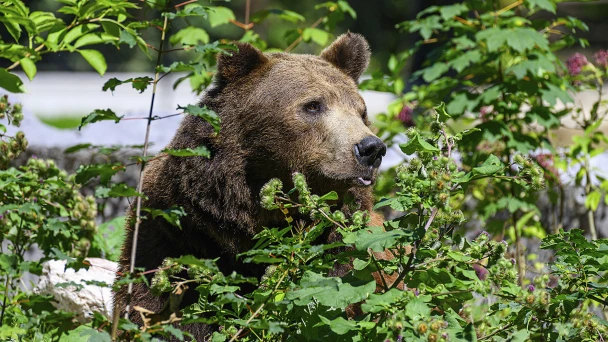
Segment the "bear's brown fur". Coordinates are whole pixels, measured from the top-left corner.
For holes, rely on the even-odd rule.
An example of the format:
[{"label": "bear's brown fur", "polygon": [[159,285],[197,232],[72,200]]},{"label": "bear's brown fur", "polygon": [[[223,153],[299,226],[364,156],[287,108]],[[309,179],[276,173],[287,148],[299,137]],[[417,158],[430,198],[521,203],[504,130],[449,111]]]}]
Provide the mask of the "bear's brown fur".
[{"label": "bear's brown fur", "polygon": [[[174,149],[196,148],[204,144],[211,152],[211,158],[168,156],[150,161],[144,171],[143,192],[148,198],[142,202],[144,207],[165,209],[175,205],[183,207],[187,215],[181,219],[181,229],[174,227],[161,218],[143,220],[140,226],[135,265],[148,270],[157,268],[165,258],[191,254],[199,258],[220,258],[218,264],[225,274],[235,271],[247,276],[262,276],[264,269],[259,266],[241,263],[235,256],[253,247],[252,237],[263,227],[279,227],[285,224],[281,212],[263,210],[260,206],[259,191],[270,178],[279,178],[290,189],[292,172],[301,172],[306,176],[313,193],[322,194],[335,189],[343,199],[346,194],[352,194],[362,209],[371,210],[372,194],[369,184],[376,177],[378,162],[366,166],[357,160],[354,146],[367,137],[375,137],[369,128],[364,101],[358,92],[357,80],[368,65],[370,54],[367,42],[358,34],[348,33],[341,36],[319,56],[278,53],[264,54],[248,44],[237,44],[239,50],[231,55],[221,54],[218,58],[218,70],[214,84],[203,97],[200,104],[214,110],[221,119],[221,133],[215,134],[210,124],[195,116],[186,116],[168,148]],[[166,298],[153,296],[144,284],[135,284],[131,304],[156,312],[160,311]],[[120,265],[120,271],[128,271],[132,244],[132,227],[128,227]],[[183,327],[194,334],[200,342],[212,329],[204,325]],[[115,295],[115,309],[124,311],[127,289],[124,285]],[[184,296],[183,305],[192,304],[197,298],[194,290]],[[338,237],[335,232],[328,232],[322,238],[323,242],[335,241]],[[342,275],[349,269],[348,264],[331,273]],[[141,323],[139,315],[131,310],[130,319]]]}]

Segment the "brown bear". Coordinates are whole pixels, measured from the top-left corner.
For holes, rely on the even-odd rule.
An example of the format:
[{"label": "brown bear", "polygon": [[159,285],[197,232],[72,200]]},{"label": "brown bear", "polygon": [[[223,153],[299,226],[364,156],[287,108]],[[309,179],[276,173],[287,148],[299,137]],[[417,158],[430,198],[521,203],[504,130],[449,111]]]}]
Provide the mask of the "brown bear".
[{"label": "brown bear", "polygon": [[[372,210],[372,186],[387,146],[370,130],[365,103],[358,92],[357,80],[367,67],[370,56],[369,46],[361,35],[348,33],[341,36],[318,56],[282,53],[263,53],[249,44],[237,43],[238,52],[218,55],[217,73],[213,84],[203,96],[200,105],[214,110],[221,119],[221,131],[217,135],[210,124],[196,116],[186,116],[168,148],[175,149],[195,148],[204,145],[211,151],[211,158],[167,156],[150,161],[144,171],[143,192],[147,197],[142,206],[163,209],[177,205],[183,207],[187,215],[181,219],[181,230],[160,218],[141,220],[136,255],[136,266],[149,270],[158,268],[165,258],[190,254],[200,258],[219,258],[218,265],[225,274],[235,271],[246,276],[262,276],[264,267],[239,262],[236,255],[250,249],[254,243],[252,237],[264,227],[283,227],[285,218],[280,212],[264,210],[260,204],[260,189],[272,178],[280,178],[288,190],[294,171],[305,174],[313,193],[324,194],[334,189],[342,199],[349,193],[364,210]],[[144,284],[135,284],[130,307],[139,306],[155,312],[161,311],[166,298],[154,296]],[[127,237],[120,262],[120,271],[128,271],[132,244],[132,226],[127,226]],[[200,324],[182,327],[201,341],[211,333],[211,327]],[[125,310],[127,287],[123,286],[115,294],[115,310]],[[320,243],[335,242],[339,235],[331,230],[322,236]],[[182,306],[194,303],[198,295],[192,289],[183,299]],[[338,267],[331,273],[340,277],[350,269],[347,265]],[[130,319],[141,324],[139,313],[130,311]]]}]

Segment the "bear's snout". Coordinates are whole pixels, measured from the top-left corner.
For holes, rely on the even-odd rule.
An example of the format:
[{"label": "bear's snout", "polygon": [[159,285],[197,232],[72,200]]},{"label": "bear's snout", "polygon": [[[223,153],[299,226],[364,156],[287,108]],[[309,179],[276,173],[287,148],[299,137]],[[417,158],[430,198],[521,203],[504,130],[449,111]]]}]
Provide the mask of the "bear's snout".
[{"label": "bear's snout", "polygon": [[378,137],[374,136],[367,136],[362,140],[358,143],[354,145],[354,150],[356,159],[358,163],[366,167],[378,168],[382,162],[382,158],[386,153],[386,146]]}]

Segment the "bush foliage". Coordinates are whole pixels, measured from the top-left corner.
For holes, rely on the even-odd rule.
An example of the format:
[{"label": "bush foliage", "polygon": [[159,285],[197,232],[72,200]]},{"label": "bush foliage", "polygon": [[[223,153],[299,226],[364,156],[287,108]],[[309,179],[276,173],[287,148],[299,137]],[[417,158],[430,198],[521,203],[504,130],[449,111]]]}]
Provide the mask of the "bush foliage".
[{"label": "bush foliage", "polygon": [[[337,193],[311,194],[303,174],[294,174],[295,189],[285,189],[279,180],[270,180],[261,192],[263,208],[285,212],[285,227],[268,227],[256,236],[257,246],[241,255],[242,262],[266,265],[266,275],[260,280],[220,272],[214,261],[187,256],[167,260],[154,271],[150,286],[157,294],[170,293],[167,313],[142,312],[147,322],[142,328],[122,318],[95,314],[90,323],[78,323],[73,314],[55,309],[50,298],[30,292],[21,284],[26,273],[40,274],[43,261],[63,259],[73,268],[87,267],[86,256],[115,258],[119,232],[107,229],[111,222],[95,223],[100,202],[79,192],[81,185],[97,181],[96,198],[132,197],[139,201],[144,194],[138,189],[113,181],[113,176],[128,167],[143,168],[147,160],[167,154],[190,158],[208,158],[208,149],[164,150],[157,156],[148,156],[148,141],[143,141],[143,154],[126,165],[120,163],[83,165],[72,175],[58,169],[54,162],[33,158],[17,168],[10,163],[28,147],[24,134],[16,130],[23,118],[22,107],[5,95],[0,100],[0,229],[3,239],[0,259],[1,340],[68,341],[152,340],[163,336],[187,341],[189,336],[173,325],[200,322],[217,325],[211,341],[259,340],[516,341],[604,341],[608,335],[608,239],[598,239],[593,213],[607,201],[608,180],[590,166],[590,158],[605,152],[608,139],[599,128],[607,112],[601,89],[608,75],[608,51],[598,51],[591,62],[578,53],[564,64],[556,57],[556,51],[574,44],[587,45],[574,34],[588,29],[579,19],[556,17],[556,0],[483,1],[473,0],[446,6],[432,6],[395,28],[406,34],[419,34],[421,39],[413,49],[395,53],[386,65],[388,73],[373,69],[360,88],[395,94],[395,101],[375,119],[379,136],[405,153],[404,162],[382,174],[376,186],[377,208],[388,217],[381,227],[369,225],[369,213],[358,211],[348,217],[331,206]],[[233,25],[242,30],[242,39],[265,51],[279,51],[256,34],[256,26],[273,16],[284,23],[286,52],[305,42],[323,47],[329,43],[340,19],[358,16],[345,0],[316,5],[321,17],[313,22],[288,9],[266,8],[239,22],[229,7],[202,1],[63,0],[57,12],[31,11],[22,0],[0,1],[0,20],[10,36],[0,38],[0,58],[11,64],[0,70],[0,88],[11,94],[25,91],[16,70],[33,79],[37,72],[36,65],[47,53],[77,53],[102,76],[108,68],[99,44],[136,48],[156,61],[155,75],[106,81],[103,91],[129,86],[141,92],[155,87],[168,73],[180,73],[177,84],[187,81],[194,92],[200,92],[212,81],[216,54],[229,53],[237,48],[224,38],[211,42],[208,31],[192,23],[204,22],[211,28]],[[538,198],[547,195],[557,206],[565,200],[565,186],[581,187],[590,224],[587,237],[580,227],[563,227],[563,216],[543,224]],[[570,115],[582,131],[568,147],[559,150],[549,134]],[[404,79],[408,59],[425,43],[435,46],[426,66]],[[180,115],[198,115],[212,124],[221,135],[221,122],[212,110],[182,103]],[[177,226],[184,211],[177,206],[165,210],[141,208],[141,218],[161,216]],[[124,118],[110,109],[95,109],[80,122],[82,126],[105,120],[119,122]],[[572,96],[582,90],[598,91],[598,101],[587,113],[573,103]],[[325,246],[314,242],[329,227],[337,227],[343,242]],[[179,311],[180,294],[191,286],[201,295],[197,304]],[[343,278],[327,276],[336,263],[352,263],[355,269]],[[307,226],[293,221],[286,208],[296,208],[312,218]],[[142,270],[134,270],[112,286],[143,281]],[[549,252],[544,260],[525,249],[532,243]],[[573,184],[566,184],[560,172],[569,168],[577,171]],[[40,260],[26,260],[25,253],[35,246],[43,253]],[[86,148],[105,154],[109,149],[83,144],[67,149],[71,152]],[[177,54],[177,61],[164,66],[162,55]],[[252,293],[237,292],[244,283],[256,285]],[[165,117],[149,112],[148,125]],[[175,276],[185,270],[192,279],[186,281]]]}]

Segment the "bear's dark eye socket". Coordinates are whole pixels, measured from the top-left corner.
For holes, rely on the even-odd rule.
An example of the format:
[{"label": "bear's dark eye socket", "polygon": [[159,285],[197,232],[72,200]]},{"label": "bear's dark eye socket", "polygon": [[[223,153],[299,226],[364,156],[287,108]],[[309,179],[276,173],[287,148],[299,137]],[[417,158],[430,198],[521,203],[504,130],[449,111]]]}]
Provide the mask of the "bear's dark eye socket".
[{"label": "bear's dark eye socket", "polygon": [[312,101],[310,102],[305,104],[303,108],[306,112],[313,114],[317,114],[321,112],[322,110],[322,104],[318,101]]}]

